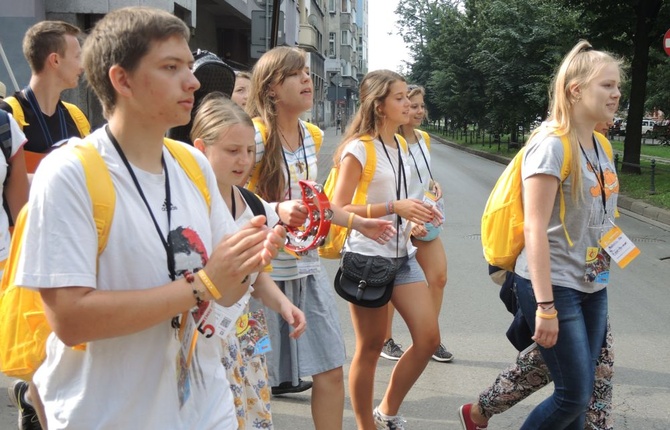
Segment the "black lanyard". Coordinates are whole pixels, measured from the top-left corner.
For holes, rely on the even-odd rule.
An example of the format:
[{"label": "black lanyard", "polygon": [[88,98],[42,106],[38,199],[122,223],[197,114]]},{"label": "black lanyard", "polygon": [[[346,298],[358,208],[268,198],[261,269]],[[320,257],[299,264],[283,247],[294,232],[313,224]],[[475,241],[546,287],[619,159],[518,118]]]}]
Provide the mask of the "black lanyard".
[{"label": "black lanyard", "polygon": [[607,214],[606,201],[607,199],[605,189],[605,180],[603,171],[599,161],[598,144],[596,140],[595,136],[593,136],[593,141],[597,162],[598,169],[597,173],[594,166],[589,159],[580,141],[579,143],[580,149],[586,160],[587,165],[589,166],[596,176],[597,181],[601,192],[601,196],[602,200],[604,213]]},{"label": "black lanyard", "polygon": [[[430,176],[432,180],[434,178],[433,177],[431,169],[421,145],[420,141],[417,141],[417,144],[423,157],[426,166]],[[419,181],[423,184],[423,183],[417,162],[410,148],[409,153],[413,160],[417,173]]]},{"label": "black lanyard", "polygon": [[131,177],[149,213],[165,250],[167,258],[167,266],[170,278],[173,282],[176,278],[176,271],[174,254],[169,236],[171,220],[171,208],[172,210],[169,176],[164,157],[161,154],[161,162],[165,176],[165,190],[166,196],[165,201],[167,216],[168,236],[167,241],[163,234],[147,200],[139,182],[131,166],[118,142],[111,132],[108,124],[105,128],[108,137],[119,154]]},{"label": "black lanyard", "polygon": [[[397,200],[401,200],[401,181],[404,185],[405,196],[407,199],[408,193],[407,188],[407,184],[402,158],[400,146],[399,142],[395,139],[397,147],[398,157],[398,175],[396,176],[395,168],[393,164],[383,139],[379,135],[379,140],[381,141],[383,149],[391,166],[394,176],[394,180],[396,187],[396,194]],[[399,215],[397,215],[398,220],[398,224],[402,224],[402,221]]]},{"label": "black lanyard", "polygon": [[[305,165],[306,173],[305,179],[309,180],[309,166],[307,158],[306,151],[304,144],[304,137],[301,125],[299,123],[299,128],[300,144],[296,151],[298,151],[301,147],[303,151],[303,157]],[[288,186],[288,200],[292,200],[291,181],[291,174],[288,162],[286,156],[285,151],[282,144],[282,154],[286,169],[287,174]],[[295,157],[298,157],[295,152],[292,152]],[[288,146],[288,141],[284,138],[287,144]]]},{"label": "black lanyard", "polygon": [[[48,148],[51,148],[55,143],[51,135],[44,115],[41,109],[32,89],[28,85],[24,90],[26,98],[36,116],[39,125]],[[63,140],[67,138],[67,127],[63,110],[63,108],[59,101],[56,107],[56,111],[58,115],[61,134],[59,141]]]},{"label": "black lanyard", "polygon": [[234,188],[236,187],[232,186],[231,187],[231,209],[233,220],[236,220],[236,198]]}]

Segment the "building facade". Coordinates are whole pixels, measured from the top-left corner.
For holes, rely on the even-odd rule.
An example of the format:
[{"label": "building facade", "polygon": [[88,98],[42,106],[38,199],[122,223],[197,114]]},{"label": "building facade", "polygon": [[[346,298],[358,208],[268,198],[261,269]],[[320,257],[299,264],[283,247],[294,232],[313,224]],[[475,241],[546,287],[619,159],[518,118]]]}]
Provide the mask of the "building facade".
[{"label": "building facade", "polygon": [[[27,29],[38,21],[46,19],[62,20],[71,23],[88,32],[102,16],[112,10],[128,6],[143,5],[161,8],[177,15],[191,28],[190,48],[207,50],[216,54],[237,70],[250,70],[261,55],[271,46],[272,8],[276,0],[24,0],[20,1],[0,0],[0,39],[9,67],[0,66],[0,80],[6,84],[8,94],[14,93],[15,87],[22,88],[29,84],[30,70],[21,50],[22,39]],[[302,116],[323,128],[334,125],[338,114],[345,120],[352,116],[356,105],[359,80],[367,68],[367,0],[281,0],[277,45],[300,46],[306,51],[314,86],[314,108]],[[100,106],[93,93],[82,84],[78,88],[65,92],[63,98],[83,108],[95,127],[104,121]]]}]

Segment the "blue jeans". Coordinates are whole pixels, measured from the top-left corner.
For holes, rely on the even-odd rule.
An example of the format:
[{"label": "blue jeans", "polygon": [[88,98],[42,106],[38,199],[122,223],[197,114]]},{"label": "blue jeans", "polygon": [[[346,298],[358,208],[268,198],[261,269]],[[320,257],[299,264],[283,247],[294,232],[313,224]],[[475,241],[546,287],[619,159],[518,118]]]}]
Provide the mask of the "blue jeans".
[{"label": "blue jeans", "polygon": [[[584,430],[585,415],[594,386],[595,363],[598,357],[605,338],[607,319],[607,288],[591,294],[560,286],[553,286],[553,296],[558,313],[559,331],[556,345],[550,349],[539,348],[554,381],[554,392],[531,412],[521,428],[531,430],[558,429]],[[537,306],[531,282],[515,274],[515,288],[520,306],[533,334],[535,330],[535,313]]]}]

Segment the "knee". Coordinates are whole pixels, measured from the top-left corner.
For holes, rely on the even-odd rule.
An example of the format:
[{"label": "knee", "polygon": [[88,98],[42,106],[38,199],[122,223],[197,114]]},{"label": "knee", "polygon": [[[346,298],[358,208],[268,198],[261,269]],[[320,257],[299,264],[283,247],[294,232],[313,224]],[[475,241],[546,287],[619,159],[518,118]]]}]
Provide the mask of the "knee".
[{"label": "knee", "polygon": [[312,376],[314,388],[323,389],[331,391],[339,390],[344,388],[343,369],[342,367],[338,367]]},{"label": "knee", "polygon": [[434,330],[430,330],[422,331],[418,338],[413,338],[413,347],[420,351],[423,355],[427,355],[429,356],[433,354],[440,344],[441,341],[439,331],[437,328]]},{"label": "knee", "polygon": [[441,271],[437,273],[427,275],[427,281],[430,288],[435,288],[440,290],[444,290],[447,282],[447,275],[446,271]]}]

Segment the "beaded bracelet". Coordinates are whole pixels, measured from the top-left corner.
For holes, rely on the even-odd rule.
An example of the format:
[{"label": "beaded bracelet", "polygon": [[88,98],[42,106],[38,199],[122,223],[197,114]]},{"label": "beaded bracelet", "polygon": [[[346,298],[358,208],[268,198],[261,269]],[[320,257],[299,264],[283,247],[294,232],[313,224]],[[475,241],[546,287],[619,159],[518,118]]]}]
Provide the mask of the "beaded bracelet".
[{"label": "beaded bracelet", "polygon": [[191,286],[192,290],[192,292],[196,300],[196,306],[199,307],[203,302],[204,291],[200,290],[197,289],[194,284],[195,279],[193,274],[189,271],[185,271],[184,273],[184,277],[189,285]]},{"label": "beaded bracelet", "polygon": [[557,310],[550,314],[546,314],[540,311],[541,310],[536,310],[536,316],[540,318],[549,320],[552,319],[556,319],[558,314]]},{"label": "beaded bracelet", "polygon": [[389,214],[393,214],[394,212],[394,205],[392,200],[387,203],[389,203],[388,208],[389,206],[388,212],[389,210]]},{"label": "beaded bracelet", "polygon": [[216,301],[221,298],[221,294],[214,284],[205,272],[203,268],[197,272],[199,277],[207,289]]}]

